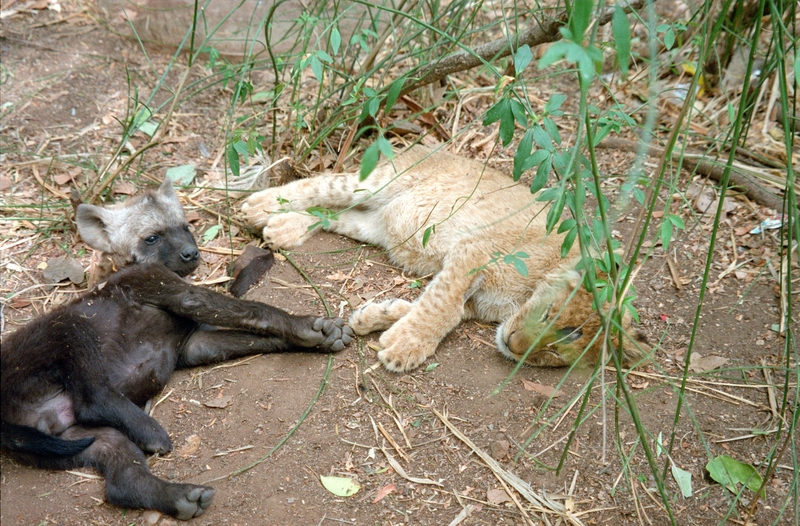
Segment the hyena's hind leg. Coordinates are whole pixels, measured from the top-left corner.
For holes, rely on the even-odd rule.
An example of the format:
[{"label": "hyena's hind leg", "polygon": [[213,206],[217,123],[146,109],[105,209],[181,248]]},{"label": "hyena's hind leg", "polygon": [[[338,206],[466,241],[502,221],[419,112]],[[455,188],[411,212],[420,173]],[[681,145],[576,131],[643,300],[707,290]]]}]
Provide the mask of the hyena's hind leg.
[{"label": "hyena's hind leg", "polygon": [[72,426],[61,435],[64,439],[78,439],[90,436],[96,438],[90,446],[77,456],[55,462],[59,466],[53,466],[53,460],[40,467],[54,467],[69,469],[79,466],[90,466],[99,469],[106,479],[106,501],[120,506],[132,508],[155,509],[178,519],[185,520],[202,515],[211,503],[215,491],[211,487],[199,485],[167,482],[158,478],[152,474],[147,466],[147,460],[141,450],[117,430],[109,427],[92,427]]},{"label": "hyena's hind leg", "polygon": [[373,332],[386,330],[410,311],[412,307],[412,303],[401,299],[391,299],[378,303],[372,303],[364,307],[357,309],[351,316],[348,323],[355,333],[359,335],[365,335]]}]

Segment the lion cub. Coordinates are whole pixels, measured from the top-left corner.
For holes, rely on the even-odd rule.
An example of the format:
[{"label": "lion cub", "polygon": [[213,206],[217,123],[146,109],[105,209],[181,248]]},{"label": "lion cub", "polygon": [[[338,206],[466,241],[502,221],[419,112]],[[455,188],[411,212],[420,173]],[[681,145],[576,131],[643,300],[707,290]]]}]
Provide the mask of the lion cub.
[{"label": "lion cub", "polygon": [[[581,275],[574,268],[579,259],[577,246],[565,260],[559,256],[563,235],[544,235],[547,204],[536,201],[527,188],[506,175],[473,160],[417,146],[382,164],[363,182],[358,174],[326,175],[300,180],[253,194],[242,207],[246,221],[261,231],[266,242],[274,248],[294,249],[320,228],[311,228],[320,219],[305,211],[314,206],[338,211],[327,230],[386,248],[393,262],[418,275],[436,274],[424,292],[415,303],[397,299],[366,305],[353,313],[348,323],[358,335],[383,330],[378,357],[388,370],[400,372],[413,370],[434,353],[440,341],[463,319],[477,319],[484,322],[500,322],[496,339],[500,352],[518,361],[527,353],[526,363],[537,366],[565,366],[582,358],[593,363],[600,355],[602,338],[594,338],[601,327],[601,318],[593,311],[591,295],[581,286]],[[638,335],[635,339],[623,338],[624,363],[632,365],[643,359],[649,350]],[[514,267],[492,259],[497,254],[525,252],[528,277],[523,277]],[[630,326],[630,319],[624,320],[626,331]]]}]

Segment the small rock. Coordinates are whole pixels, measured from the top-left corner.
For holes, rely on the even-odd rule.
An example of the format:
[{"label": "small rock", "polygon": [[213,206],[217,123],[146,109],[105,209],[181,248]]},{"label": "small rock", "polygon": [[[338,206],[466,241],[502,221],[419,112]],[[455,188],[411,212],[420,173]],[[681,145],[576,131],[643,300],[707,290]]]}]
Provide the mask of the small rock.
[{"label": "small rock", "polygon": [[499,461],[507,457],[510,445],[508,441],[504,440],[495,440],[491,445],[491,454],[494,459]]},{"label": "small rock", "polygon": [[147,510],[142,514],[145,524],[152,526],[156,524],[160,519],[162,514],[160,512],[153,510]]}]

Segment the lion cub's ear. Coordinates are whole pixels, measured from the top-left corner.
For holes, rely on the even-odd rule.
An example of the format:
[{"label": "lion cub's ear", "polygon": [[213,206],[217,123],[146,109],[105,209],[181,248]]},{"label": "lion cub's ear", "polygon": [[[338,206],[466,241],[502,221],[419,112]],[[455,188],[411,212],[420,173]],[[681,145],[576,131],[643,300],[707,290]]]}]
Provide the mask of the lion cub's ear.
[{"label": "lion cub's ear", "polygon": [[635,367],[643,364],[649,362],[652,353],[652,349],[648,343],[644,334],[637,330],[632,336],[627,334],[622,338],[623,344],[623,352],[622,361],[623,365],[630,367]]},{"label": "lion cub's ear", "polygon": [[112,222],[113,216],[113,211],[97,206],[83,203],[77,207],[76,214],[76,222],[78,230],[83,240],[90,246],[95,249],[105,252],[114,252],[111,240],[108,233],[108,228]]}]

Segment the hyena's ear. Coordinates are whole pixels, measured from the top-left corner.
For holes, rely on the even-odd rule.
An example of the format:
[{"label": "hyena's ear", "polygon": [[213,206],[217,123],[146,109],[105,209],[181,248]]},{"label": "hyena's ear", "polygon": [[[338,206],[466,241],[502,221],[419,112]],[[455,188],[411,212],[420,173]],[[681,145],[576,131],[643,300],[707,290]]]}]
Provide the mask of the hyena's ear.
[{"label": "hyena's ear", "polygon": [[80,235],[85,242],[92,247],[103,252],[114,252],[111,241],[108,234],[107,229],[112,218],[113,212],[98,206],[83,203],[77,207],[76,216],[76,222]]},{"label": "hyena's ear", "polygon": [[168,177],[165,177],[165,179],[160,187],[159,186],[158,195],[164,199],[172,201],[179,203],[176,193],[175,193],[172,180]]}]

